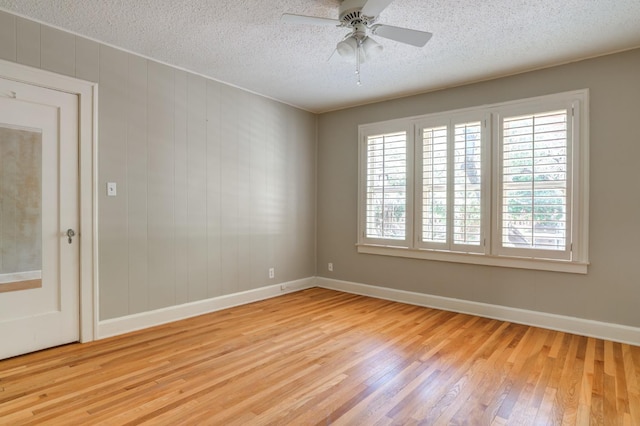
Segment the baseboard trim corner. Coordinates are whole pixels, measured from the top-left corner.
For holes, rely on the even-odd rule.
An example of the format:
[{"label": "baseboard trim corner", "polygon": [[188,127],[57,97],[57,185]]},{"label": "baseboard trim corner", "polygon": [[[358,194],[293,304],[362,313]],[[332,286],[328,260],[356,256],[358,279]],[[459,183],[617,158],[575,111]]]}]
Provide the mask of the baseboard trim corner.
[{"label": "baseboard trim corner", "polygon": [[250,290],[212,298],[130,315],[98,322],[96,340],[114,336],[159,325],[221,310],[274,297],[293,292],[315,287],[316,283],[315,276],[302,279],[286,282]]},{"label": "baseboard trim corner", "polygon": [[567,316],[470,301],[382,287],[321,277],[316,277],[316,286],[339,291],[432,308],[479,316],[516,323],[544,328],[623,343],[640,346],[640,328]]}]

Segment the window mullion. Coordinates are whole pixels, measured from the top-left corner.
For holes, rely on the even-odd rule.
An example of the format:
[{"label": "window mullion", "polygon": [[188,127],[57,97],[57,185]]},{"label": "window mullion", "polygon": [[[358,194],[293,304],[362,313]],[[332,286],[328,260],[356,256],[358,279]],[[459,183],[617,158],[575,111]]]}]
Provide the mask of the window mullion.
[{"label": "window mullion", "polygon": [[415,151],[415,141],[416,141],[414,124],[409,124],[406,129],[405,152],[405,237],[406,245],[410,248],[415,248],[414,231],[415,221],[414,217],[415,193],[415,163],[414,159]]},{"label": "window mullion", "polygon": [[422,242],[422,230],[421,207],[423,202],[422,199],[422,178],[423,168],[421,138],[421,130],[418,125],[414,125],[413,144],[413,161],[414,167],[412,177],[413,175],[413,207],[412,228],[413,232],[412,247],[419,248]]},{"label": "window mullion", "polygon": [[486,114],[483,119],[483,137],[481,146],[482,152],[481,175],[483,180],[482,187],[482,199],[481,203],[482,207],[481,229],[482,249],[484,254],[490,254],[493,236],[492,233],[492,218],[495,213],[492,201],[495,194],[494,189],[494,184],[495,178],[491,170],[495,167],[493,157],[494,148],[493,143],[494,135],[492,131],[493,127],[492,125],[491,114]]},{"label": "window mullion", "polygon": [[502,135],[502,116],[498,113],[492,113],[491,147],[492,161],[490,173],[492,178],[491,187],[491,198],[489,202],[491,206],[490,217],[490,233],[491,237],[489,253],[492,255],[497,255],[501,239],[502,229],[502,215],[503,217],[502,206],[503,202],[502,197],[503,186],[502,181],[502,175],[500,171],[502,168],[502,150],[500,142]]},{"label": "window mullion", "polygon": [[454,159],[455,155],[455,124],[450,120],[448,124],[447,145],[447,199],[446,238],[446,245],[449,250],[452,248],[453,242],[455,206],[455,181],[454,177],[455,173]]}]

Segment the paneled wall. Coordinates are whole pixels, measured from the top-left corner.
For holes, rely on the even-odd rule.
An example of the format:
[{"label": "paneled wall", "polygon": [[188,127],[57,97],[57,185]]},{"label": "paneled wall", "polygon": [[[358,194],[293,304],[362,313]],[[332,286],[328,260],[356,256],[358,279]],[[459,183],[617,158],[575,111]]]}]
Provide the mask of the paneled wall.
[{"label": "paneled wall", "polygon": [[[318,206],[318,275],[326,277],[452,298],[640,327],[640,273],[638,269],[640,226],[640,133],[638,129],[640,114],[640,49],[479,83],[323,114],[318,121]],[[516,269],[358,254],[356,248],[358,174],[357,169],[357,129],[360,124],[539,96],[584,88],[590,89],[590,267],[586,275]],[[333,262],[334,272],[327,271],[327,262]]]},{"label": "paneled wall", "polygon": [[[0,58],[99,83],[98,128],[98,190],[99,308],[101,320],[114,318],[315,275],[315,178],[316,118],[313,114],[171,67],[0,11]],[[106,197],[106,182],[117,183],[117,197]],[[268,279],[268,267],[275,267],[275,279]]]}]

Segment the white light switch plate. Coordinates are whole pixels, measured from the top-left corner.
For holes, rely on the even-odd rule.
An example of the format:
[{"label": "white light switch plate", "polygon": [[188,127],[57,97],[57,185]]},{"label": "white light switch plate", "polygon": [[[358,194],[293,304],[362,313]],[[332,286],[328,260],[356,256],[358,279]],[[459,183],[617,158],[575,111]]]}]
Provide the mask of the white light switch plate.
[{"label": "white light switch plate", "polygon": [[107,185],[107,196],[116,196],[117,194],[117,186],[116,182],[108,182]]}]

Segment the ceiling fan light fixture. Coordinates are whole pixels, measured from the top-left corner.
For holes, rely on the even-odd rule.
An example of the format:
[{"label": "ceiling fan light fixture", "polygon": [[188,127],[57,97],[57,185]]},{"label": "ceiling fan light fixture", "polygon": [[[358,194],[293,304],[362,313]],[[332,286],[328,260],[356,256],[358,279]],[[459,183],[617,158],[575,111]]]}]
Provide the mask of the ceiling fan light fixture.
[{"label": "ceiling fan light fixture", "polygon": [[378,43],[370,37],[366,37],[362,43],[362,47],[364,54],[367,59],[372,58],[380,54],[383,50],[383,46]]},{"label": "ceiling fan light fixture", "polygon": [[358,47],[358,43],[354,36],[350,36],[343,40],[338,43],[336,47],[336,50],[341,57],[346,58],[354,58],[355,54]]},{"label": "ceiling fan light fixture", "polygon": [[358,78],[357,82],[360,86],[360,65],[380,54],[383,50],[383,46],[369,37],[370,34],[418,47],[423,47],[433,35],[428,32],[381,24],[377,23],[380,13],[394,0],[340,0],[339,20],[321,17],[290,14],[282,14],[282,20],[291,23],[306,23],[323,26],[334,26],[340,28],[348,28],[351,32],[344,37],[336,46],[335,52],[346,61],[355,61],[355,72]]}]

